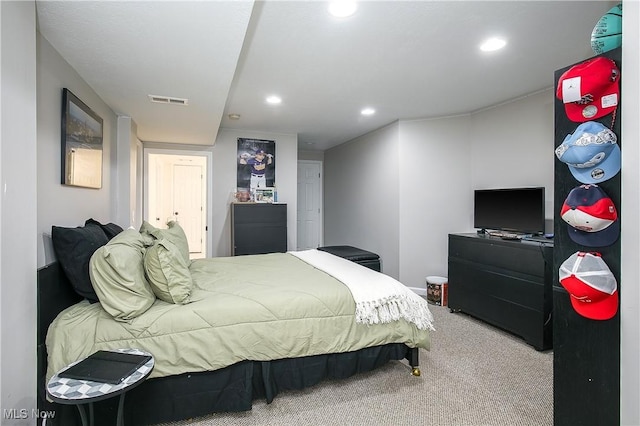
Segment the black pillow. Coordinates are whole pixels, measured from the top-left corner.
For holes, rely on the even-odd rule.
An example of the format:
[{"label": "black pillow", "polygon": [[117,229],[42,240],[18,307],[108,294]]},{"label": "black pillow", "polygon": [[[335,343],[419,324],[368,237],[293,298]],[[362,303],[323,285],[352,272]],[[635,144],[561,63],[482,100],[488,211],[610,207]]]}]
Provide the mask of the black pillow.
[{"label": "black pillow", "polygon": [[65,274],[78,294],[93,303],[99,300],[93,288],[89,273],[89,262],[94,252],[100,247],[106,244],[109,240],[102,227],[93,223],[89,223],[83,227],[68,228],[52,226],[52,241],[54,250],[57,258]]},{"label": "black pillow", "polygon": [[123,231],[123,228],[118,225],[114,223],[102,224],[90,217],[85,223],[85,225],[90,224],[95,224],[101,227],[103,231],[106,235],[109,240],[110,240],[118,234]]}]

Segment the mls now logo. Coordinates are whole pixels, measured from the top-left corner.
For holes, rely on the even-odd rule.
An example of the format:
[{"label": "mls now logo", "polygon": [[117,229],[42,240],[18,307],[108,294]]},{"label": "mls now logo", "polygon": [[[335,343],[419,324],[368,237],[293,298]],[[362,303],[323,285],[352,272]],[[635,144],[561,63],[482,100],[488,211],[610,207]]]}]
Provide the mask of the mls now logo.
[{"label": "mls now logo", "polygon": [[3,418],[7,420],[16,420],[32,418],[39,419],[41,418],[46,419],[52,419],[55,415],[55,411],[51,411],[39,410],[36,407],[30,410],[24,409],[12,408],[14,409],[3,409]]}]

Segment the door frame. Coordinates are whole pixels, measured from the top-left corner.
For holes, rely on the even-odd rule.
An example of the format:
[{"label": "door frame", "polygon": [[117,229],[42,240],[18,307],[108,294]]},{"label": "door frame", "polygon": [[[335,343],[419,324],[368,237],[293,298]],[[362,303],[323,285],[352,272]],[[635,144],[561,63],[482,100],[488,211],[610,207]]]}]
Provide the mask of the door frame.
[{"label": "door frame", "polygon": [[143,174],[144,178],[143,199],[143,205],[142,214],[143,220],[147,220],[148,211],[149,179],[149,154],[161,155],[188,156],[205,157],[206,161],[206,177],[204,181],[206,188],[205,192],[207,213],[205,216],[206,242],[205,240],[206,253],[206,257],[213,257],[213,233],[211,228],[212,224],[213,200],[213,156],[211,151],[205,150],[147,147],[143,148],[144,155]]},{"label": "door frame", "polygon": [[[318,238],[319,246],[322,247],[324,243],[324,222],[323,215],[324,217],[323,199],[324,195],[323,190],[323,161],[319,160],[298,160],[297,163],[300,164],[318,164],[320,172],[319,183],[318,192],[319,190],[319,195],[318,199],[319,203],[319,219],[318,230],[319,234]],[[297,240],[296,243],[296,249],[298,249],[297,246]],[[296,177],[299,179],[299,176]]]}]

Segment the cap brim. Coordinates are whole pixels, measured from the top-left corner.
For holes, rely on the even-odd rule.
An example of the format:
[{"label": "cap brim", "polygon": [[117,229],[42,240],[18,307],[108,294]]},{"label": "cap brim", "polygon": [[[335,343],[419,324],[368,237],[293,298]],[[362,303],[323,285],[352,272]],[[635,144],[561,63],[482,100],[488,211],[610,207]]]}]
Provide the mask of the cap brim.
[{"label": "cap brim", "polygon": [[[614,105],[609,107],[599,107],[602,101],[602,97],[603,97],[615,94],[619,100],[619,89],[618,82],[616,81],[611,83],[607,89],[603,91],[604,95],[593,100],[594,101],[586,105],[569,102],[564,104],[567,117],[572,121],[581,123],[597,119],[605,116],[611,113],[616,109],[618,105]],[[595,114],[586,116],[584,112],[592,110],[596,108]]]},{"label": "cap brim", "polygon": [[569,295],[574,310],[583,317],[594,320],[607,320],[612,318],[617,314],[619,303],[617,290],[613,294],[608,296],[597,302],[585,303]]},{"label": "cap brim", "polygon": [[577,168],[570,165],[568,167],[575,179],[582,183],[589,184],[597,184],[605,181],[615,176],[620,171],[621,165],[621,154],[620,147],[616,144],[609,155],[600,163],[594,167],[590,168]]},{"label": "cap brim", "polygon": [[580,245],[590,247],[603,247],[611,245],[619,238],[620,232],[620,224],[619,219],[613,222],[606,228],[597,232],[588,232],[577,229],[567,224],[567,230],[571,240]]}]

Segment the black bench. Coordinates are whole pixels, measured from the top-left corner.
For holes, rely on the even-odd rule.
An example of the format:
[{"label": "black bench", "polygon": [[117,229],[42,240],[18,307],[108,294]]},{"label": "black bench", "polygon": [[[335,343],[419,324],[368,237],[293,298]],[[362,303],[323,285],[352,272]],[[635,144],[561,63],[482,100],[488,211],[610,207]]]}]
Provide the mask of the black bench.
[{"label": "black bench", "polygon": [[351,246],[345,245],[338,245],[334,246],[329,246],[319,247],[318,250],[327,252],[354,262],[369,268],[378,272],[381,272],[381,261],[379,255],[368,251]]}]

